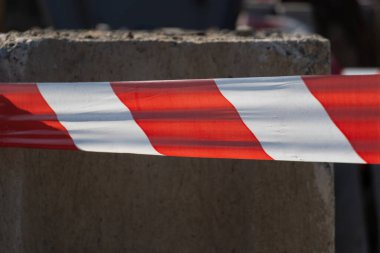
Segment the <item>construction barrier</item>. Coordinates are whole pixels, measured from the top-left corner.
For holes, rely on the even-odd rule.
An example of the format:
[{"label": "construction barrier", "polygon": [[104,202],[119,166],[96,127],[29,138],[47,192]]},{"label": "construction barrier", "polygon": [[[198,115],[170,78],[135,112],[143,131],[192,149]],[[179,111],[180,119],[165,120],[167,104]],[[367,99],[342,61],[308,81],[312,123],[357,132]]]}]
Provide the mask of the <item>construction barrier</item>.
[{"label": "construction barrier", "polygon": [[362,75],[358,76],[296,76],[202,80],[124,82],[65,83],[0,83],[0,147],[16,147],[79,150],[86,151],[142,154],[189,157],[226,158],[321,162],[372,163],[380,163],[380,75]]}]

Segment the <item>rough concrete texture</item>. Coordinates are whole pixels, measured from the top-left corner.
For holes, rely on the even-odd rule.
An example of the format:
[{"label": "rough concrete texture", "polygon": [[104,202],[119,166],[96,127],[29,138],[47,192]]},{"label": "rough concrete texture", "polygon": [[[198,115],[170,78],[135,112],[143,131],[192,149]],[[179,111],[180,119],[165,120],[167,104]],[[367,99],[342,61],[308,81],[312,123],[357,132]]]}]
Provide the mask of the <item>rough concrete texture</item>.
[{"label": "rough concrete texture", "polygon": [[[177,158],[136,155],[17,149],[1,149],[0,157],[0,252],[230,252],[334,252],[334,201],[332,166],[325,164],[211,159]],[[60,32],[36,31],[0,35],[0,81],[86,81],[200,78],[309,74],[324,74],[329,72],[329,43],[325,40],[315,36],[255,35],[237,36],[232,33],[185,33],[172,31],[151,33],[137,32]]]},{"label": "rough concrete texture", "polygon": [[325,74],[329,72],[329,45],[327,41],[316,36],[294,37],[276,34],[270,36],[260,35],[256,37],[250,36],[237,36],[231,33],[217,33],[205,34],[201,33],[183,34],[172,31],[158,33],[106,32],[90,31],[81,33],[63,32],[46,32],[32,31],[24,34],[14,33],[5,34],[0,36],[0,81],[117,81],[132,80],[202,78],[264,76],[310,74]]}]

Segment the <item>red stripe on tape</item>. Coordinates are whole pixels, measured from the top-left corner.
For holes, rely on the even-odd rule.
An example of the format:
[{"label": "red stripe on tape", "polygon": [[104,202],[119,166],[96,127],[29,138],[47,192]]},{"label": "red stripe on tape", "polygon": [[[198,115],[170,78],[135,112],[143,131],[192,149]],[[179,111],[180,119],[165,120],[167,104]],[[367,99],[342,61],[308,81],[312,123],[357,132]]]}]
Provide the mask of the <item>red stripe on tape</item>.
[{"label": "red stripe on tape", "polygon": [[112,87],[119,98],[131,111],[135,120],[144,131],[156,150],[164,155],[198,157],[227,158],[238,158],[271,159],[265,152],[256,138],[243,122],[238,113],[231,103],[223,97],[213,80],[196,80],[191,81],[130,82],[122,83],[111,83]]},{"label": "red stripe on tape", "polygon": [[312,93],[322,104],[333,121],[348,139],[358,154],[368,163],[380,163],[380,75],[368,75],[366,76],[348,76],[312,77],[303,77],[304,81]]},{"label": "red stripe on tape", "polygon": [[0,146],[21,147],[60,149],[69,149],[74,150],[76,148],[71,138],[66,130],[58,120],[55,114],[43,98],[35,84],[0,84]]}]

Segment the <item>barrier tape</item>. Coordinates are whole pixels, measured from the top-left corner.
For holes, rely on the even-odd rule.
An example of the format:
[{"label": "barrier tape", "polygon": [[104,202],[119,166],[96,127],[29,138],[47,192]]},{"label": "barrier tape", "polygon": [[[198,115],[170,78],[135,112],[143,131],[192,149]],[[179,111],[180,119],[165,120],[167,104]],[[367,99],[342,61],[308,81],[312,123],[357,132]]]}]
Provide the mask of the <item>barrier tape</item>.
[{"label": "barrier tape", "polygon": [[200,80],[126,82],[62,83],[0,83],[0,147],[16,147],[58,149],[190,157],[224,158],[322,162],[367,163],[380,163],[380,75],[364,75],[360,76],[302,76]]}]

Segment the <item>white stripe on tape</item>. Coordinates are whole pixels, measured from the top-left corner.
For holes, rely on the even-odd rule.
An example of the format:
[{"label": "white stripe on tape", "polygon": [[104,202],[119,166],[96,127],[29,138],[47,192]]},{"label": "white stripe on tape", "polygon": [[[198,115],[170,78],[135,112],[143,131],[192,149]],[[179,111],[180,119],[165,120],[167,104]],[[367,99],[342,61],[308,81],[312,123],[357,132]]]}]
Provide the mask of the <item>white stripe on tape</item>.
[{"label": "white stripe on tape", "polygon": [[254,78],[220,79],[215,80],[221,92],[235,107],[238,111],[242,119],[248,127],[258,139],[267,153],[275,160],[304,161],[342,162],[365,163],[353,149],[351,145],[346,138],[331,120],[320,103],[314,97],[305,85],[300,77],[273,77],[271,78]]},{"label": "white stripe on tape", "polygon": [[118,98],[107,81],[103,83],[38,83],[38,88],[45,99],[55,112],[59,120],[68,131],[74,142],[79,149],[88,151],[149,154],[160,155],[152,146],[146,135],[137,124],[133,118],[129,110]]},{"label": "white stripe on tape", "polygon": [[367,75],[380,74],[380,69],[376,68],[346,68],[342,70],[342,75]]}]

